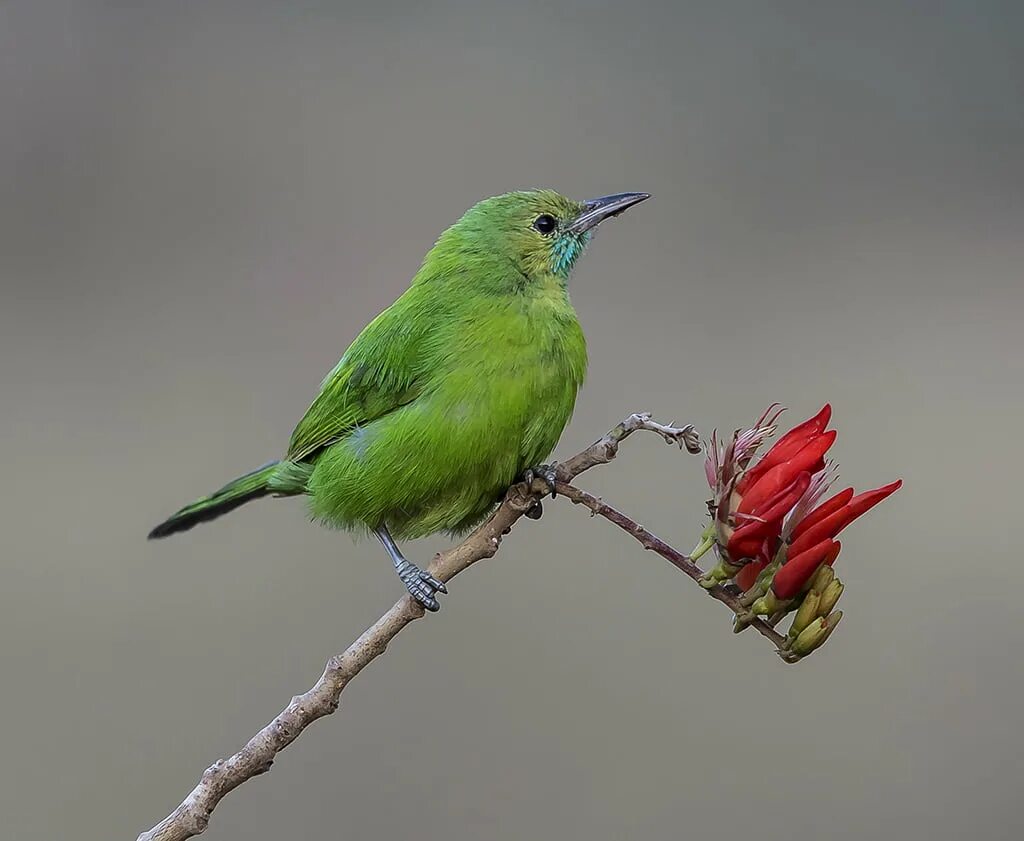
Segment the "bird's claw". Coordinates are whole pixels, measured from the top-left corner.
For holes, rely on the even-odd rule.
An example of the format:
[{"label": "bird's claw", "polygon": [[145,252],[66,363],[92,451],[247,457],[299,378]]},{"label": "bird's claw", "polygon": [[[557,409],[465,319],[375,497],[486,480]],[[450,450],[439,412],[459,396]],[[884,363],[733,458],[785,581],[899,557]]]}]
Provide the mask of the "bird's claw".
[{"label": "bird's claw", "polygon": [[410,595],[422,606],[428,611],[435,612],[441,607],[436,597],[437,593],[448,593],[447,587],[444,583],[427,572],[422,570],[410,562],[405,570],[400,572],[400,578],[405,585]]},{"label": "bird's claw", "polygon": [[[541,479],[547,487],[547,491],[550,492],[552,498],[556,497],[557,465],[542,464],[535,467],[527,468],[524,472],[524,482],[531,487],[536,479]],[[539,518],[540,514],[537,514],[534,519]]]}]

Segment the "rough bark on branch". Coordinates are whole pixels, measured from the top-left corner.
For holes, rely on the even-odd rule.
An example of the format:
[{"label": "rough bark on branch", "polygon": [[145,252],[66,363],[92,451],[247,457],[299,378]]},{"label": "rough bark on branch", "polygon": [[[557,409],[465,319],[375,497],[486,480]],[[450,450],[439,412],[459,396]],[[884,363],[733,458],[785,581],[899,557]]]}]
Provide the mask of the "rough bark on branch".
[{"label": "rough bark on branch", "polygon": [[[405,595],[346,649],[329,660],[322,676],[308,691],[292,698],[288,706],[232,756],[217,761],[203,773],[197,785],[171,814],[138,837],[138,841],[184,841],[205,831],[216,805],[230,792],[248,780],[269,770],[276,755],[290,744],[313,722],[336,711],[343,689],[366,665],[385,652],[388,644],[407,625],[425,615],[424,609],[410,597]],[[689,575],[697,578],[701,571],[689,559],[613,509],[568,483],[587,469],[609,462],[616,456],[620,442],[637,430],[649,431],[696,454],[700,450],[698,437],[692,426],[678,428],[655,423],[649,414],[633,414],[589,447],[556,467],[557,489],[574,502],[583,504],[625,529],[647,548],[655,550]],[[503,536],[550,491],[546,480],[537,478],[529,485],[513,485],[489,519],[460,544],[435,556],[428,572],[446,582],[476,562],[495,555]],[[722,587],[712,589],[711,595],[733,608],[735,597]],[[783,638],[759,619],[756,628],[778,644]]]}]

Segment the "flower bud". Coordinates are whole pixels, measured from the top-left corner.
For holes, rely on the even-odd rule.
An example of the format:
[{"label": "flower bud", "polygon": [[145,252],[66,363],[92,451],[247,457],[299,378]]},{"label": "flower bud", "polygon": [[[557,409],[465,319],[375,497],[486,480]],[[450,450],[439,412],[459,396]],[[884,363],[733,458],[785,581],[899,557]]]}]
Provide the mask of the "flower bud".
[{"label": "flower bud", "polygon": [[740,571],[741,567],[730,563],[722,559],[697,582],[706,589],[710,589],[718,584],[726,581],[734,576]]},{"label": "flower bud", "polygon": [[834,579],[834,571],[831,566],[826,564],[819,567],[811,581],[811,590],[821,593],[825,591]]},{"label": "flower bud", "polygon": [[818,615],[823,617],[828,615],[832,611],[842,594],[845,587],[840,580],[834,579],[822,593],[818,605]]},{"label": "flower bud", "polygon": [[795,638],[803,631],[810,626],[813,621],[819,617],[819,612],[820,595],[812,590],[804,598],[793,619],[788,635],[791,639]]},{"label": "flower bud", "polygon": [[777,612],[786,610],[793,604],[791,599],[782,600],[778,599],[772,589],[768,589],[764,596],[757,599],[751,607],[751,612],[756,615],[765,616],[769,616]]},{"label": "flower bud", "polygon": [[799,656],[806,656],[820,646],[826,637],[827,629],[827,623],[825,619],[819,618],[802,630],[795,638],[790,649],[795,654]]},{"label": "flower bud", "polygon": [[822,646],[837,626],[842,617],[842,611],[838,611],[826,618],[819,618],[815,620],[799,634],[793,642],[790,651],[797,656],[804,657]]}]

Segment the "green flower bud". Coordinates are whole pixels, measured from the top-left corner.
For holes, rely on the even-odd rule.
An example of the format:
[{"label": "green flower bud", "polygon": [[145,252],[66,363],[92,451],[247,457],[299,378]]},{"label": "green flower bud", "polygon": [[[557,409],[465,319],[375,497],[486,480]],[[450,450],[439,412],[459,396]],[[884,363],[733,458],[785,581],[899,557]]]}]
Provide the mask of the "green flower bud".
[{"label": "green flower bud", "polygon": [[791,652],[799,656],[806,656],[820,646],[827,636],[827,623],[825,619],[818,618],[805,628],[797,635],[790,648]]},{"label": "green flower bud", "polygon": [[804,598],[794,618],[788,634],[791,639],[795,638],[811,624],[818,616],[820,597],[818,593],[811,591]]},{"label": "green flower bud", "polygon": [[789,599],[785,600],[779,600],[770,588],[765,595],[757,599],[751,607],[751,612],[756,615],[765,616],[769,616],[779,611],[785,611],[793,604],[793,600]]},{"label": "green flower bud", "polygon": [[839,579],[833,579],[829,585],[821,594],[818,606],[818,616],[827,617],[832,611],[844,591],[844,586]]},{"label": "green flower bud", "polygon": [[801,657],[806,656],[824,644],[841,620],[843,615],[842,611],[837,611],[826,618],[819,618],[815,620],[797,636],[790,648],[790,652]]},{"label": "green flower bud", "polygon": [[731,564],[721,559],[716,566],[707,572],[698,582],[704,589],[709,589],[717,584],[728,580],[734,576],[741,568],[741,566]]},{"label": "green flower bud", "polygon": [[811,590],[820,593],[824,593],[835,577],[833,568],[826,564],[821,566],[811,580]]}]

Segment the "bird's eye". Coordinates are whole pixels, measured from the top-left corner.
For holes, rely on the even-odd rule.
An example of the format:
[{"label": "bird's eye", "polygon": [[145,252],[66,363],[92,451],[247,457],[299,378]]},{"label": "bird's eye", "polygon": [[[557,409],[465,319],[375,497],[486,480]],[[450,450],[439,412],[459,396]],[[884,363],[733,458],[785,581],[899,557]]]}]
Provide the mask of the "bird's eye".
[{"label": "bird's eye", "polygon": [[541,214],[534,222],[532,226],[542,234],[549,234],[555,230],[557,223],[553,216],[546,214]]}]

